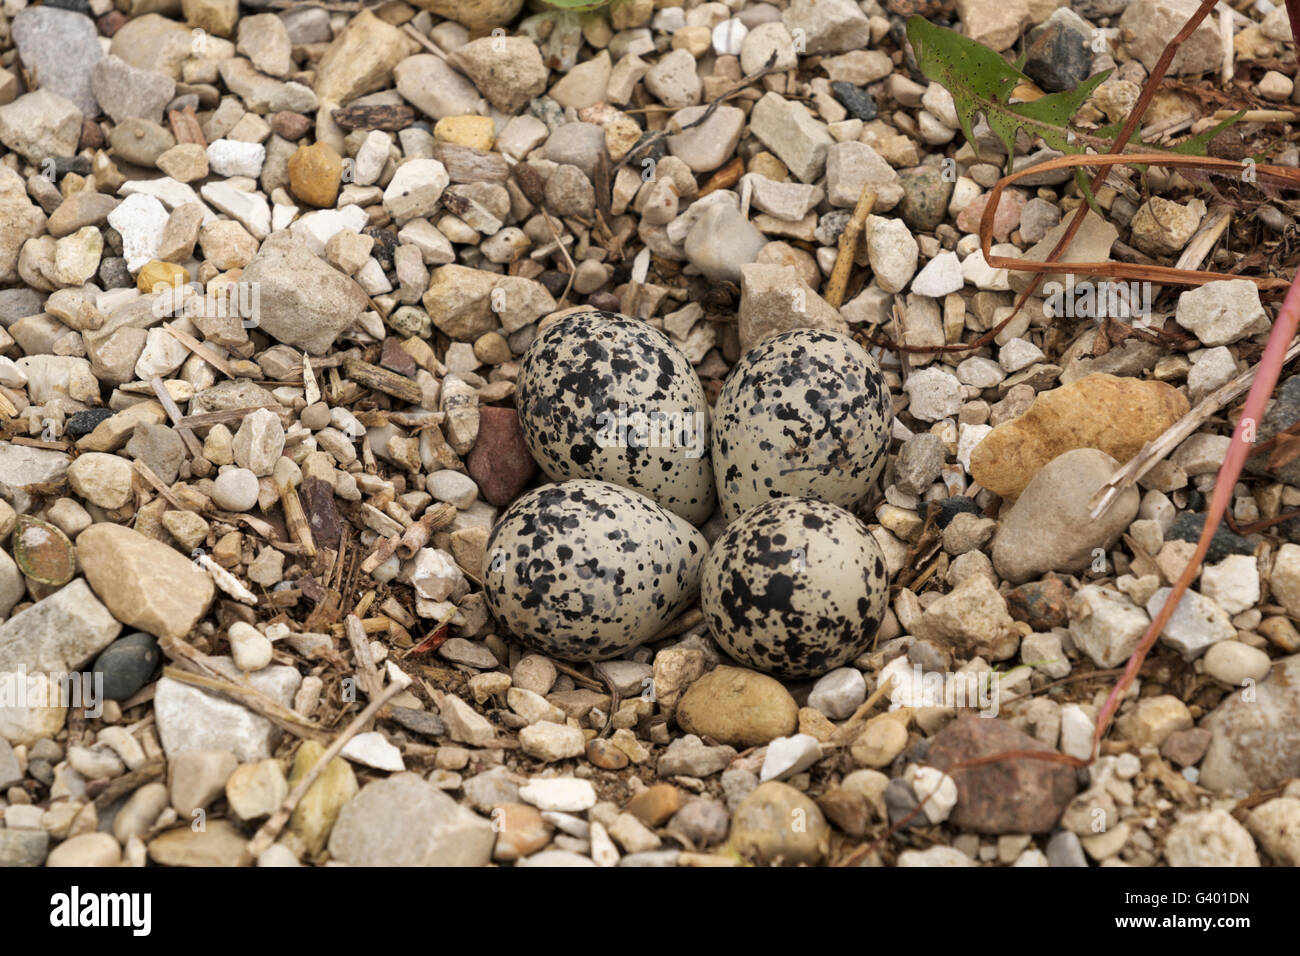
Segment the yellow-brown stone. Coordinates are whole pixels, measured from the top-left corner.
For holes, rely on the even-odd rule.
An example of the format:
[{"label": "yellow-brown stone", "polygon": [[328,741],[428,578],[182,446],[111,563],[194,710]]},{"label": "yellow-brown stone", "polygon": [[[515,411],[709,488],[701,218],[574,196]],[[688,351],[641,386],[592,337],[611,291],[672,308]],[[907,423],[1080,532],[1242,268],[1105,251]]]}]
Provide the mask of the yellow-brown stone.
[{"label": "yellow-brown stone", "polygon": [[180,265],[159,260],[152,260],[142,267],[137,276],[137,287],[140,292],[146,294],[152,293],[157,286],[172,287],[184,285],[188,280],[188,274],[185,268]]},{"label": "yellow-brown stone", "polygon": [[490,117],[471,115],[446,116],[437,122],[434,129],[434,136],[437,141],[489,151],[494,143],[494,123]]},{"label": "yellow-brown stone", "polygon": [[342,157],[330,146],[322,141],[313,144],[299,147],[289,159],[288,164],[291,191],[296,198],[310,205],[320,208],[333,208],[336,202],[342,177]]},{"label": "yellow-brown stone", "polygon": [[1039,395],[1022,416],[994,428],[976,447],[970,457],[971,475],[983,487],[1009,499],[1018,496],[1043,466],[1065,452],[1081,448],[1095,448],[1124,463],[1189,411],[1188,400],[1167,383],[1097,373]]}]

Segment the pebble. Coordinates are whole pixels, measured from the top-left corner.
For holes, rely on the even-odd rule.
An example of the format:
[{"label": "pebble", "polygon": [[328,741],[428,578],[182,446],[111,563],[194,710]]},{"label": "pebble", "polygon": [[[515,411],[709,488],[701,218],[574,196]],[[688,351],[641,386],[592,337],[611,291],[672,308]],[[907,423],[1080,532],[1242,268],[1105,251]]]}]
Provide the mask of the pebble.
[{"label": "pebble", "polygon": [[758,786],[735,807],[732,820],[730,843],[739,853],[768,865],[815,865],[823,860],[828,850],[830,829],[821,811],[813,801],[789,785],[775,781],[769,781]]},{"label": "pebble", "polygon": [[867,691],[865,677],[855,668],[843,667],[831,671],[817,680],[808,696],[808,706],[815,708],[832,720],[844,720],[851,716],[865,700]]},{"label": "pebble", "polygon": [[[1295,774],[1295,768],[1300,765],[1300,744],[1284,729],[1294,727],[1300,717],[1300,654],[1276,660],[1267,678],[1258,682],[1250,696],[1238,692],[1229,694],[1200,724],[1213,735],[1201,766],[1200,785],[1212,791],[1242,794],[1272,787]],[[1268,748],[1251,748],[1246,741],[1267,739],[1273,742]]]},{"label": "pebble", "polygon": [[[957,802],[949,818],[953,825],[980,833],[1042,833],[1051,829],[1075,794],[1077,786],[1074,771],[1064,765],[1029,759],[1016,759],[989,766],[967,769],[954,777],[958,792]],[[941,770],[989,754],[1017,750],[1042,750],[1044,745],[999,719],[980,717],[960,717],[933,736],[926,758],[928,764]]]},{"label": "pebble", "polygon": [[1137,488],[1127,488],[1099,518],[1092,519],[1090,501],[1098,489],[1109,480],[1118,465],[1114,458],[1093,448],[1079,448],[1057,456],[1039,470],[1008,512],[1004,514],[992,543],[993,564],[1001,577],[1017,584],[1049,571],[1076,572],[1086,568],[1112,546],[1136,516],[1140,498]]},{"label": "pebble", "polygon": [[1268,320],[1259,299],[1258,287],[1252,281],[1237,279],[1211,282],[1180,294],[1175,318],[1178,324],[1191,331],[1206,346],[1227,345],[1251,334],[1255,330],[1265,328]]},{"label": "pebble", "polygon": [[774,678],[747,669],[719,666],[690,685],[677,704],[676,720],[686,733],[711,738],[720,743],[742,748],[761,745],[793,733],[797,725],[798,705],[788,691]]},{"label": "pebble", "polygon": [[1254,842],[1246,829],[1224,810],[1210,810],[1184,816],[1174,825],[1166,836],[1164,853],[1169,865],[1175,867],[1198,866],[1239,866],[1256,867],[1260,865]]},{"label": "pebble", "polygon": [[96,657],[90,669],[92,673],[103,679],[102,692],[106,699],[120,701],[129,699],[139,691],[153,674],[161,658],[157,640],[153,635],[142,632],[135,632],[115,640]]},{"label": "pebble", "polygon": [[[1161,640],[1181,653],[1186,660],[1191,660],[1204,654],[1210,646],[1216,642],[1233,639],[1236,633],[1226,612],[1213,601],[1194,591],[1189,590],[1183,596],[1161,633]],[[1171,592],[1170,588],[1160,588],[1146,604],[1147,613],[1154,618],[1163,607]]]},{"label": "pebble", "polygon": [[247,468],[235,467],[223,470],[213,483],[212,492],[213,503],[223,510],[238,513],[249,511],[257,504],[260,488],[256,474]]},{"label": "pebble", "polygon": [[542,811],[554,811],[572,813],[578,813],[589,809],[595,805],[597,799],[595,790],[589,781],[570,777],[558,777],[556,778],[534,778],[519,788],[518,792],[521,799]]},{"label": "pebble", "polygon": [[1205,672],[1213,678],[1233,687],[1244,687],[1250,682],[1258,682],[1267,675],[1271,667],[1271,661],[1267,654],[1260,650],[1235,640],[1225,640],[1214,644],[1206,651],[1204,659]]}]

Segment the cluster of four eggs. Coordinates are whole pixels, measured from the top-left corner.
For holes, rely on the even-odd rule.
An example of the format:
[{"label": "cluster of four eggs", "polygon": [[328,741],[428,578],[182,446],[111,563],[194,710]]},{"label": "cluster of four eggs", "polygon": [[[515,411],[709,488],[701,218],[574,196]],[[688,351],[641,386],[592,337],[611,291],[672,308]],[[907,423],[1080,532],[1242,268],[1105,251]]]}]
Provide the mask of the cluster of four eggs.
[{"label": "cluster of four eggs", "polygon": [[[517,385],[517,402],[528,447],[553,483],[528,491],[507,509],[489,536],[485,585],[489,606],[499,621],[517,637],[563,660],[600,660],[620,656],[653,637],[698,598],[714,637],[732,658],[786,678],[819,675],[859,655],[870,643],[886,609],[888,582],[882,552],[852,511],[864,504],[885,463],[892,412],[887,388],[873,359],[850,338],[831,332],[801,328],[767,339],[743,355],[723,385],[711,418],[702,385],[687,357],[660,332],[643,322],[608,313],[584,312],[567,315],[545,328],[524,356]],[[720,507],[726,527],[711,546],[698,528]]]}]

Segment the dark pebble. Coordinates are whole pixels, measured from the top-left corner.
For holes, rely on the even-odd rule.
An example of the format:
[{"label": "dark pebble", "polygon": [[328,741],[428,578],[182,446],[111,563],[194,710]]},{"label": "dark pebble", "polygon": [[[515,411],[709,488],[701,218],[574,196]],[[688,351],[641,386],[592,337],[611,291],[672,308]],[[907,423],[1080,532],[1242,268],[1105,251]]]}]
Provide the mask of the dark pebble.
[{"label": "dark pebble", "polygon": [[598,291],[590,295],[587,300],[587,304],[599,310],[617,312],[621,305],[619,298],[612,293],[607,291]]},{"label": "dark pebble", "polygon": [[61,179],[70,172],[84,177],[89,175],[91,171],[91,165],[88,158],[80,155],[65,157],[52,157],[54,173],[57,179]]},{"label": "dark pebble", "polygon": [[[896,825],[918,807],[919,802],[911,785],[904,779],[897,777],[891,779],[884,792],[884,799],[891,824]],[[906,829],[918,824],[923,825],[929,822],[923,813],[918,813],[902,828]]]},{"label": "dark pebble", "polygon": [[[1233,554],[1254,554],[1254,547],[1248,539],[1237,534],[1221,522],[1216,530],[1205,559],[1206,563],[1216,563]],[[1166,536],[1170,540],[1175,539],[1195,543],[1199,540],[1205,520],[1205,514],[1184,512],[1175,518]]]},{"label": "dark pebble", "polygon": [[446,725],[440,716],[423,711],[402,707],[392,706],[388,708],[392,720],[404,728],[408,730],[426,737],[439,737],[446,735]]},{"label": "dark pebble", "polygon": [[49,761],[41,759],[30,759],[28,763],[27,775],[46,786],[52,785],[54,778],[54,773],[53,766]]},{"label": "dark pebble", "polygon": [[1090,37],[1078,29],[1076,25],[1058,20],[1054,22],[1049,21],[1028,33],[1024,72],[1046,92],[1059,92],[1072,89],[1086,79],[1091,68],[1091,56]]},{"label": "dark pebble", "polygon": [[92,408],[73,413],[65,422],[65,434],[73,438],[79,438],[91,432],[102,422],[116,413],[112,408]]},{"label": "dark pebble", "polygon": [[394,254],[398,243],[396,231],[381,227],[367,227],[363,229],[363,234],[370,236],[376,241],[370,255],[377,260],[386,273],[390,272],[394,267]]},{"label": "dark pebble", "polygon": [[105,289],[124,288],[132,287],[134,283],[129,271],[125,258],[114,256],[110,256],[101,260],[99,271],[99,277],[102,285]]},{"label": "dark pebble", "polygon": [[143,632],[135,632],[115,641],[102,651],[92,665],[92,673],[102,676],[103,684],[102,693],[106,699],[118,701],[127,699],[135,694],[146,684],[156,668],[161,657],[157,640],[154,636]]},{"label": "dark pebble", "polygon": [[88,0],[45,0],[44,6],[49,7],[63,9],[78,13],[88,17],[92,17],[92,12]]},{"label": "dark pebble", "polygon": [[868,91],[845,81],[835,81],[829,85],[834,96],[845,108],[851,117],[865,121],[870,121],[877,117],[878,109],[875,99]]},{"label": "dark pebble", "polygon": [[538,279],[552,296],[558,299],[563,293],[568,283],[568,276],[561,271],[552,269],[543,272]]},{"label": "dark pebble", "polygon": [[1046,632],[1055,627],[1064,627],[1068,622],[1068,606],[1070,591],[1062,581],[1054,575],[1049,575],[1044,580],[1027,583],[1013,589],[1006,594],[1008,610],[1013,619],[1025,622],[1036,632]]}]

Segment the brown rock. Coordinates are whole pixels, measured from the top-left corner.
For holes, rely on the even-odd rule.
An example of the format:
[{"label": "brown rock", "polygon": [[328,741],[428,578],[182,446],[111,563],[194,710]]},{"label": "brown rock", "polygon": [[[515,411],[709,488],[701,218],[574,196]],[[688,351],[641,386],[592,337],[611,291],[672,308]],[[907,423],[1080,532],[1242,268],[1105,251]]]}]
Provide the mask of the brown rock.
[{"label": "brown rock", "polygon": [[761,746],[776,738],[792,734],[797,726],[798,705],[784,686],[772,677],[750,670],[726,666],[719,666],[693,683],[679,701],[676,713],[678,724],[688,733],[711,738],[720,743],[738,747]]},{"label": "brown rock", "polygon": [[835,787],[817,798],[817,804],[825,816],[838,828],[851,836],[860,837],[865,834],[870,818],[870,811],[865,797],[858,792],[840,787]]},{"label": "brown rock", "polygon": [[313,128],[314,124],[310,118],[299,113],[281,110],[273,115],[270,122],[273,132],[289,141],[296,141],[304,136]]},{"label": "brown rock", "polygon": [[1119,377],[1098,373],[1038,395],[1030,409],[1018,418],[995,427],[971,453],[971,474],[982,486],[1004,497],[1017,497],[1042,466],[1067,451],[1090,447],[1105,452],[1122,464],[1189,411],[1187,399],[1167,383]]},{"label": "brown rock", "polygon": [[485,500],[498,507],[508,505],[528,485],[539,469],[526,446],[517,409],[483,405],[479,410],[479,433],[466,461],[468,473],[476,481]]},{"label": "brown rock", "polygon": [[1205,754],[1213,734],[1205,728],[1193,728],[1173,732],[1167,737],[1160,750],[1161,756],[1182,767],[1193,766],[1199,762]]},{"label": "brown rock", "polygon": [[628,756],[621,750],[607,739],[595,738],[588,742],[585,749],[585,754],[588,761],[599,768],[609,770],[618,770],[627,766],[629,762]]},{"label": "brown rock", "polygon": [[1046,632],[1055,627],[1063,627],[1068,624],[1069,614],[1070,589],[1054,574],[1049,574],[1041,581],[1030,582],[1013,589],[1005,595],[1009,614],[1014,620],[1026,622],[1036,632]]},{"label": "brown rock", "polygon": [[1017,833],[1042,833],[1052,829],[1077,791],[1075,768],[1064,764],[1022,756],[955,772],[955,765],[983,757],[1014,751],[1056,752],[996,717],[967,716],[958,718],[934,736],[925,762],[951,774],[958,788],[958,801],[948,821],[956,827],[986,834]]},{"label": "brown rock", "polygon": [[320,101],[343,105],[364,94],[390,85],[393,67],[412,52],[415,44],[396,27],[375,16],[369,9],[362,8],[335,37],[316,66],[315,91]]},{"label": "brown rock", "polygon": [[314,542],[319,546],[335,550],[339,549],[342,529],[340,517],[335,504],[333,486],[327,481],[317,478],[305,478],[299,489],[300,499],[313,535]]},{"label": "brown rock", "polygon": [[207,611],[213,600],[214,586],[210,576],[197,570],[188,559],[167,545],[121,525],[97,523],[84,530],[76,539],[77,555],[88,583],[118,621],[161,638],[183,638]]},{"label": "brown rock", "polygon": [[493,859],[504,862],[514,861],[541,850],[550,840],[551,829],[536,808],[523,803],[505,803],[492,808],[492,817],[496,838]]},{"label": "brown rock", "polygon": [[300,146],[287,161],[291,191],[295,197],[311,205],[323,208],[332,208],[336,202],[342,175],[342,160],[338,153],[325,142],[317,142],[310,145]]},{"label": "brown rock", "polygon": [[680,810],[684,802],[684,794],[679,788],[667,783],[659,783],[635,795],[626,805],[625,810],[647,825],[653,827],[660,826]]}]

